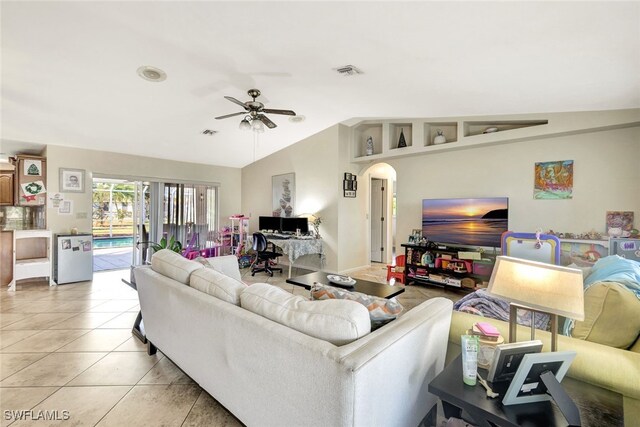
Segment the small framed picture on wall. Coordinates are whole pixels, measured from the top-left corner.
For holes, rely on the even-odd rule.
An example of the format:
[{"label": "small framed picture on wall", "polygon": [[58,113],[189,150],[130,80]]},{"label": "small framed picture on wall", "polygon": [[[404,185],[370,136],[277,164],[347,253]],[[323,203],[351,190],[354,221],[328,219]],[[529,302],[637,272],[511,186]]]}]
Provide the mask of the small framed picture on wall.
[{"label": "small framed picture on wall", "polygon": [[59,168],[59,190],[62,192],[68,192],[85,193],[85,170],[77,169]]}]

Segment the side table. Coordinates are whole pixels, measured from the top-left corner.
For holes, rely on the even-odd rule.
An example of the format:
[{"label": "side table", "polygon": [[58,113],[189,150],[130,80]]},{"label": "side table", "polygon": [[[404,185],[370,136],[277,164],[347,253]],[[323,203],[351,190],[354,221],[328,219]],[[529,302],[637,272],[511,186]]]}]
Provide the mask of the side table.
[{"label": "side table", "polygon": [[[445,417],[460,417],[463,410],[471,416],[477,425],[489,427],[493,425],[514,427],[527,426],[549,427],[554,426],[567,426],[566,420],[554,402],[549,401],[507,406],[502,404],[502,399],[508,387],[509,382],[490,384],[494,391],[500,393],[499,397],[492,399],[487,397],[485,389],[478,383],[474,386],[464,385],[462,378],[462,365],[461,356],[457,356],[429,385],[429,391],[441,399]],[[567,377],[562,380],[563,388],[575,402],[580,412],[582,426],[624,426],[622,396],[617,393]],[[487,378],[487,370],[478,368],[478,371],[483,378]]]}]

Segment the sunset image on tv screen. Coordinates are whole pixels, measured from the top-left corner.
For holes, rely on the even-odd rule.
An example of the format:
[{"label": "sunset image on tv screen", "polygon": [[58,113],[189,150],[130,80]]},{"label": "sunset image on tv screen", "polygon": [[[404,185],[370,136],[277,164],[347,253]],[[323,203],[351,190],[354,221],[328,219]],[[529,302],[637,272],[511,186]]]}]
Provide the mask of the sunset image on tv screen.
[{"label": "sunset image on tv screen", "polygon": [[504,197],[497,198],[445,199],[424,199],[422,207],[422,222],[423,234],[428,240],[440,243],[448,243],[477,246],[500,247],[500,239],[503,232],[508,230],[508,198]]}]

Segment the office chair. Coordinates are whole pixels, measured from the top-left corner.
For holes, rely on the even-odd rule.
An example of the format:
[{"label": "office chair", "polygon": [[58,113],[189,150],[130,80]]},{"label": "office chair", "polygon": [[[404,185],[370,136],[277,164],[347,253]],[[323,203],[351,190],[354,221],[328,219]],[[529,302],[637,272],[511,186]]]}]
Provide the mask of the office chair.
[{"label": "office chair", "polygon": [[[267,250],[268,243],[266,238],[263,233],[255,232],[253,235],[253,249],[257,254],[257,258],[251,268],[252,277],[257,272],[267,272],[272,278],[273,274],[273,271],[278,271],[282,273],[282,268],[275,267],[271,267],[271,260],[284,255],[275,251],[275,245],[272,244],[272,251]],[[261,261],[265,264],[260,265]]]}]

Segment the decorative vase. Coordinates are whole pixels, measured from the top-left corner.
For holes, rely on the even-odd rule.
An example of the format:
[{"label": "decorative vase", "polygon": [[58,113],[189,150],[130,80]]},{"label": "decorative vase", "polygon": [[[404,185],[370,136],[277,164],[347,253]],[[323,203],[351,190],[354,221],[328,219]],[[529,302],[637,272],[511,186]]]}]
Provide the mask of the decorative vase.
[{"label": "decorative vase", "polygon": [[372,136],[369,136],[366,141],[366,156],[370,156],[373,155],[374,148]]},{"label": "decorative vase", "polygon": [[407,147],[406,139],[405,138],[403,133],[403,129],[401,127],[401,131],[397,148],[400,148]]},{"label": "decorative vase", "polygon": [[446,138],[443,134],[442,130],[438,129],[437,131],[437,135],[434,137],[433,144],[435,145],[439,144],[446,143]]}]

